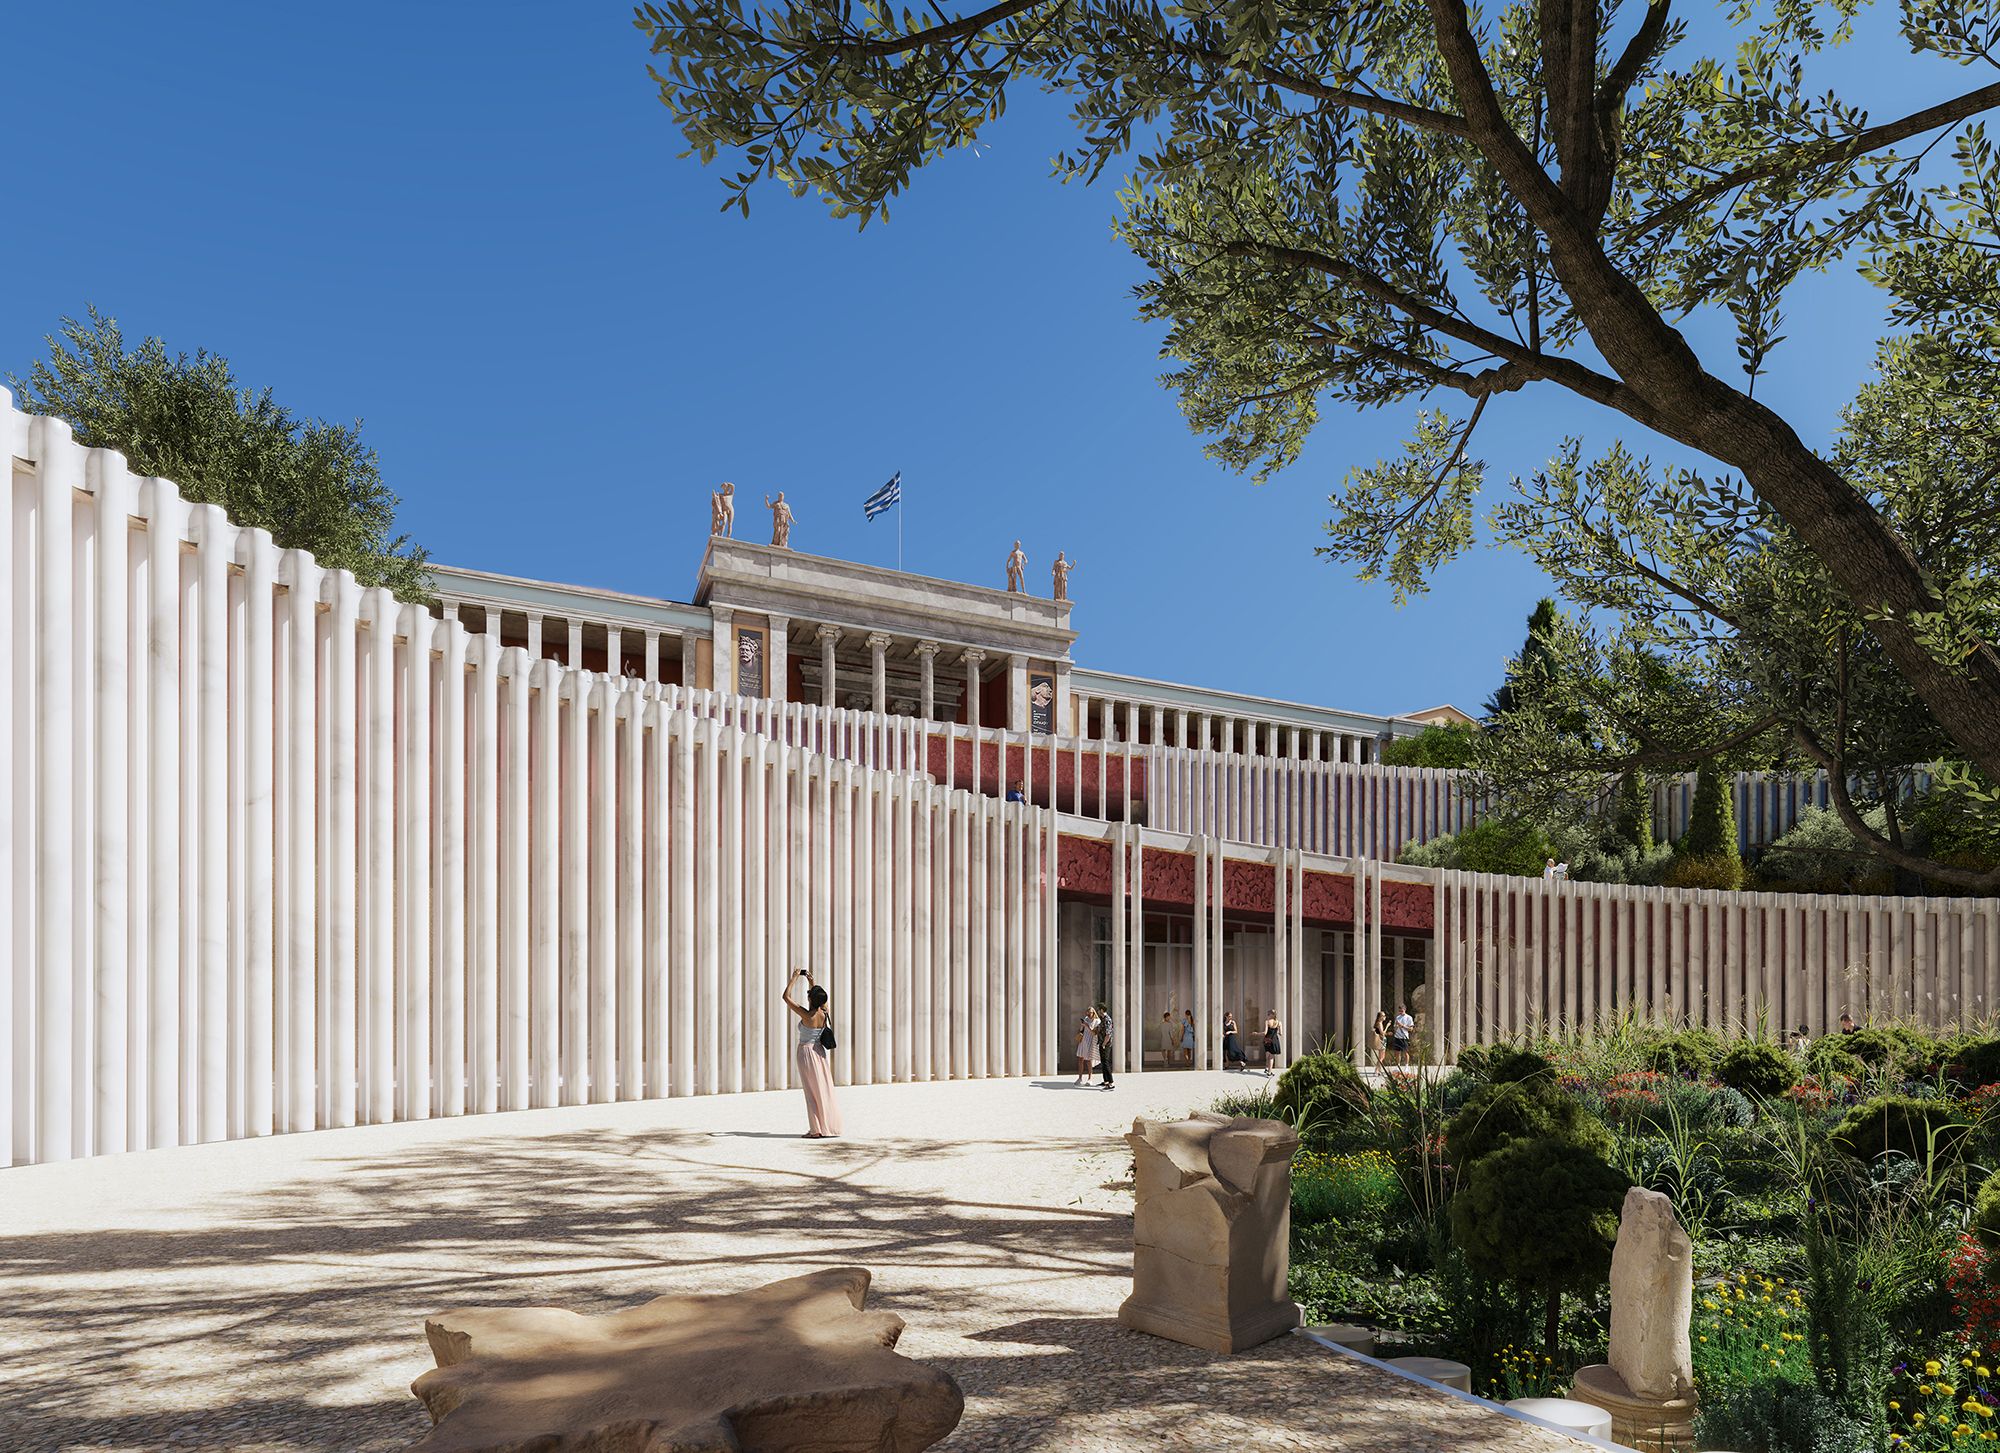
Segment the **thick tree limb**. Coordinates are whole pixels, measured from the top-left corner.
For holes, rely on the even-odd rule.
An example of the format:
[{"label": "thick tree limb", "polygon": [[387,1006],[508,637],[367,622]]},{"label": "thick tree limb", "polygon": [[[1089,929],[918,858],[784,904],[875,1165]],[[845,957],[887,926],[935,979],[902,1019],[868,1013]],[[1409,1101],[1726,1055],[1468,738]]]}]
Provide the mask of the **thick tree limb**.
[{"label": "thick tree limb", "polygon": [[868,39],[848,34],[808,38],[804,47],[834,53],[877,58],[889,58],[942,42],[951,42],[971,36],[993,25],[1046,4],[1050,0],[1002,0],[1002,2],[954,21],[920,31],[879,39]]},{"label": "thick tree limb", "polygon": [[1968,869],[1940,862],[1911,852],[1871,829],[1851,798],[1841,757],[1828,749],[1806,725],[1795,723],[1791,732],[1802,749],[1825,770],[1829,785],[1829,799],[1845,827],[1874,854],[1893,865],[1937,882],[1975,890],[2000,887],[2000,869],[1986,870]]},{"label": "thick tree limb", "polygon": [[1745,184],[1819,164],[1843,164],[1855,158],[2000,106],[2000,82],[1993,83],[1894,120],[1864,129],[1850,137],[1820,139],[1790,146],[1738,167],[1651,214],[1633,228],[1633,236],[1641,236],[1685,218],[1691,212]]},{"label": "thick tree limb", "polygon": [[[1518,367],[1523,381],[1533,378],[1556,381],[1578,393],[1641,419],[1646,407],[1616,379],[1600,374],[1573,360],[1536,352],[1523,344],[1440,309],[1346,259],[1308,249],[1244,238],[1224,245],[1230,255],[1266,259],[1332,277],[1437,332],[1479,348]],[[1503,383],[1518,388],[1513,377]]]},{"label": "thick tree limb", "polygon": [[1546,173],[1505,120],[1462,0],[1428,0],[1439,49],[1470,130],[1470,139],[1545,236],[1551,265],[1592,342],[1617,376],[1622,391],[1604,400],[1642,423],[1741,472],[1751,489],[1782,518],[1860,612],[1891,662],[1970,761],[2000,777],[2000,648],[1982,641],[1963,660],[1939,661],[1912,622],[1943,606],[1909,544],[1845,478],[1807,447],[1784,417],[1708,373],[1688,343],[1605,253],[1598,227]]}]

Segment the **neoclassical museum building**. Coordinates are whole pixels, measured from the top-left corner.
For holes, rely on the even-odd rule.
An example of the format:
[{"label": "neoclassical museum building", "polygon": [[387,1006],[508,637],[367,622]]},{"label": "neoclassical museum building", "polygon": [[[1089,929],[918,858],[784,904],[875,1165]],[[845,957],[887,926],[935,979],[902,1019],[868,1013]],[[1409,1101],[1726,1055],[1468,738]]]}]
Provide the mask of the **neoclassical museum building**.
[{"label": "neoclassical museum building", "polygon": [[[585,670],[766,700],[906,718],[943,727],[927,740],[932,775],[942,783],[1155,827],[1174,811],[1145,781],[1148,759],[1125,750],[1136,746],[1287,763],[1372,764],[1385,742],[1437,722],[1471,720],[1451,705],[1396,716],[1293,702],[1079,666],[1063,570],[1046,597],[1028,591],[1016,548],[1003,588],[956,582],[739,539],[712,533],[689,600],[653,598],[448,566],[430,567],[438,614],[530,655]],[[1155,1065],[1167,1058],[1161,1025],[1195,1006],[1197,912],[1186,858],[1147,848],[1156,879],[1143,918],[1145,1059]],[[1112,1001],[1116,947],[1105,851],[1064,838],[1059,931],[1062,996],[1071,1005]],[[1224,873],[1220,1014],[1231,1010],[1248,1032],[1277,1002],[1270,871],[1235,862]],[[1326,916],[1305,927],[1304,1033],[1308,1042],[1347,1040],[1355,982],[1351,889],[1344,909],[1330,905],[1345,881],[1305,895]],[[1427,894],[1409,894],[1405,913],[1391,884],[1374,1007],[1408,1002],[1423,1018],[1430,929]],[[1019,736],[1002,769],[999,747],[978,744],[995,729]]]}]

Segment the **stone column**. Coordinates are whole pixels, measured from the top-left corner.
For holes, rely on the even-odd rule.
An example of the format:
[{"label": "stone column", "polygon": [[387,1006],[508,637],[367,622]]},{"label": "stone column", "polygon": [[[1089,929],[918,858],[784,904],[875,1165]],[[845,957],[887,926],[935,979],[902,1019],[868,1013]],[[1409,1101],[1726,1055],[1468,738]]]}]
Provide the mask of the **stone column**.
[{"label": "stone column", "polygon": [[1174,746],[1179,749],[1187,749],[1188,743],[1189,713],[1183,708],[1175,710],[1174,717],[1175,724],[1174,735]]},{"label": "stone column", "polygon": [[1301,730],[1296,726],[1291,726],[1289,730],[1287,755],[1294,760],[1298,760],[1301,756]]},{"label": "stone column", "polygon": [[622,630],[615,626],[607,626],[606,658],[606,673],[614,682],[622,677]]},{"label": "stone column", "polygon": [[543,618],[540,613],[530,612],[526,615],[527,625],[527,653],[531,663],[543,659]]},{"label": "stone column", "polygon": [[1151,734],[1153,745],[1163,745],[1165,741],[1165,709],[1158,705],[1151,707]]},{"label": "stone column", "polygon": [[774,701],[783,702],[789,698],[789,644],[788,639],[789,617],[772,614],[769,618],[769,643],[767,663],[767,696]]},{"label": "stone column", "polygon": [[1056,663],[1055,674],[1056,697],[1054,721],[1059,735],[1069,726],[1070,678],[1070,661],[1065,658]]},{"label": "stone column", "polygon": [[1317,730],[1310,730],[1308,734],[1308,760],[1318,762],[1322,760],[1322,749],[1323,733]]},{"label": "stone column", "polygon": [[712,684],[715,691],[733,694],[737,691],[736,643],[733,625],[733,610],[729,607],[718,606],[711,609],[714,625],[714,642],[712,654]]},{"label": "stone column", "polygon": [[567,659],[565,663],[572,670],[581,669],[583,627],[582,622],[572,619],[567,624]]},{"label": "stone column", "polygon": [[1026,656],[1015,653],[1008,655],[1008,730],[1025,733],[1029,726],[1029,709],[1027,697],[1027,675]]},{"label": "stone column", "polygon": [[966,668],[967,684],[967,724],[975,730],[980,727],[980,669],[986,653],[978,648],[970,648],[964,651],[962,658]]},{"label": "stone column", "polygon": [[658,683],[660,679],[660,634],[657,630],[647,629],[644,634],[645,646],[644,669],[644,679],[650,683]]},{"label": "stone column", "polygon": [[1195,745],[1198,750],[1207,750],[1211,748],[1213,741],[1211,726],[1211,716],[1207,713],[1200,713],[1197,718],[1198,730],[1198,738]]},{"label": "stone column", "polygon": [[684,633],[681,638],[682,689],[686,691],[694,688],[697,675],[697,659],[698,637]]},{"label": "stone column", "polygon": [[822,624],[817,628],[816,635],[821,648],[822,706],[830,708],[836,706],[835,647],[843,635],[838,625]]},{"label": "stone column", "polygon": [[933,641],[919,641],[915,646],[920,668],[920,715],[926,722],[935,720],[935,657],[939,648],[938,643]]},{"label": "stone column", "polygon": [[865,637],[871,659],[871,700],[872,710],[879,715],[886,713],[886,650],[892,637],[882,632],[872,632]]},{"label": "stone column", "polygon": [[442,606],[442,618],[447,621],[459,621],[459,603],[454,600],[446,600]]},{"label": "stone column", "polygon": [[1089,726],[1089,717],[1090,699],[1086,693],[1078,692],[1074,696],[1075,708],[1074,733],[1079,740],[1086,740],[1090,737]]}]

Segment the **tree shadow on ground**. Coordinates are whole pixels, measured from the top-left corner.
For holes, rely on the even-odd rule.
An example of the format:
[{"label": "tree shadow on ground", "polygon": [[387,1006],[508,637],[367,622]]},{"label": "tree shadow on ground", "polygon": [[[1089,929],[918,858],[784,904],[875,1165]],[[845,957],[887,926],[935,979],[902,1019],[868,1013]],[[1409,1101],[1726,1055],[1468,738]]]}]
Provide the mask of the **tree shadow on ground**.
[{"label": "tree shadow on ground", "polygon": [[[421,1319],[450,1306],[547,1304],[600,1313],[670,1292],[723,1292],[827,1266],[862,1265],[877,1273],[872,1303],[907,1319],[903,1351],[952,1372],[968,1395],[968,1413],[949,1448],[1135,1448],[1255,1442],[1265,1449],[1411,1447],[1411,1390],[1294,1337],[1231,1359],[1131,1332],[1109,1315],[1130,1287],[1131,1214],[1051,1201],[1051,1187],[1077,1159],[1124,1149],[1112,1135],[979,1140],[983,1178],[968,1195],[967,1143],[941,1140],[834,1141],[761,1165],[758,1149],[728,1131],[657,1127],[641,1131],[485,1134],[344,1154],[310,1146],[290,1177],[190,1206],[201,1224],[0,1234],[0,1360],[8,1367],[0,1409],[0,1448],[115,1453],[183,1445],[264,1453],[327,1448],[372,1453],[408,1447],[429,1425],[406,1385],[430,1365]],[[1441,1451],[1562,1447],[1496,1438],[1491,1418],[1425,1405],[1422,1447]]]}]

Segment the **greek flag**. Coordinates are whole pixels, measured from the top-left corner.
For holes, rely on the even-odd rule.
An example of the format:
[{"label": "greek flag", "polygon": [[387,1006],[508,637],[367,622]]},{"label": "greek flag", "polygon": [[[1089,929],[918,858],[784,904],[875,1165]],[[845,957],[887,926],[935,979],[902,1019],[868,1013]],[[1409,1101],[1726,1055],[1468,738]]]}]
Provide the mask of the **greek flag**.
[{"label": "greek flag", "polygon": [[864,513],[867,519],[872,520],[900,502],[900,471],[897,471],[888,482],[864,501]]}]

